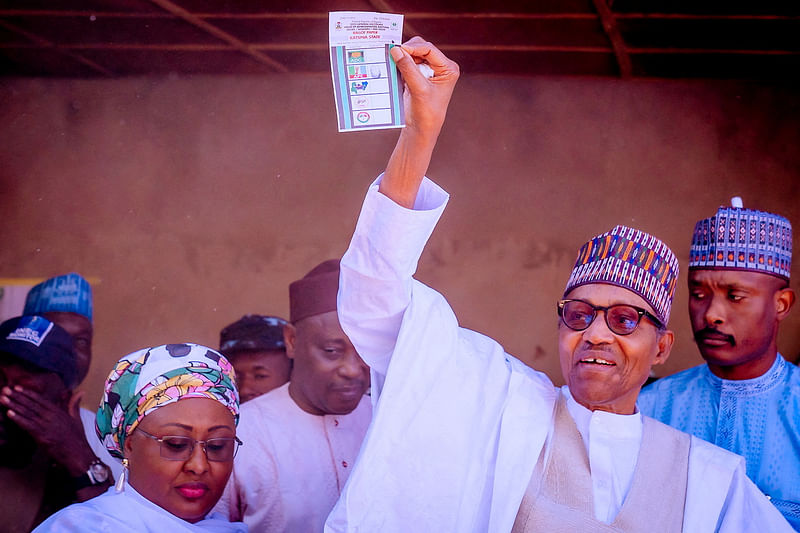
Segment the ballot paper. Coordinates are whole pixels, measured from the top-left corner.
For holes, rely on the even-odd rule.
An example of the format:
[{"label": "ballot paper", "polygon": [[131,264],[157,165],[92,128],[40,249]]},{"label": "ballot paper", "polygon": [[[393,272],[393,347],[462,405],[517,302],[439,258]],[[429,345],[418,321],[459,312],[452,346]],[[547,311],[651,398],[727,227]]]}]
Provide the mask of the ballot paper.
[{"label": "ballot paper", "polygon": [[339,132],[404,127],[403,104],[396,67],[389,53],[390,48],[401,44],[403,16],[395,13],[349,12],[329,12],[329,38],[332,76]]}]

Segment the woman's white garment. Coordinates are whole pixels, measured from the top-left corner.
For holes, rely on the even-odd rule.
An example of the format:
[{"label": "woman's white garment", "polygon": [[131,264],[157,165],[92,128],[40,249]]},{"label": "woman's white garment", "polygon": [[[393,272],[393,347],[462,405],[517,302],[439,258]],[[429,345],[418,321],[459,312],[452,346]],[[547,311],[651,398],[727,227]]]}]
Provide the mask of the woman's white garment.
[{"label": "woman's white garment", "polygon": [[205,519],[193,524],[179,518],[140,495],[130,485],[126,484],[123,492],[117,493],[112,486],[106,493],[82,503],[74,504],[58,512],[34,529],[34,533],[169,533],[247,533],[247,526],[242,523],[232,523],[219,513],[210,513]]}]

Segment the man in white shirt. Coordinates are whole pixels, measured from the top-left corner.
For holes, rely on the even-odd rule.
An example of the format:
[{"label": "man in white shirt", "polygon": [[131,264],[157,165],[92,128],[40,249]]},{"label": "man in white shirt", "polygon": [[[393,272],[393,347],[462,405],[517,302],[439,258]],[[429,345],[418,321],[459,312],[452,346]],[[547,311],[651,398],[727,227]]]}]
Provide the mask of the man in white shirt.
[{"label": "man in white shirt", "polygon": [[253,532],[321,532],[326,518],[339,496],[353,466],[371,418],[371,404],[365,393],[369,385],[369,370],[341,328],[336,311],[339,270],[339,260],[328,260],[313,268],[306,276],[290,285],[290,323],[284,327],[286,355],[294,361],[289,383],[242,404],[238,435],[244,443],[236,458],[232,475],[216,510],[228,515],[232,521],[244,521]]},{"label": "man in white shirt", "polygon": [[[326,524],[327,531],[662,531],[789,531],[789,526],[746,476],[742,458],[643,416],[636,411],[636,399],[652,365],[666,361],[674,339],[667,327],[678,270],[676,257],[663,242],[641,231],[619,226],[590,240],[581,249],[559,305],[559,356],[567,387],[555,389],[549,379],[508,354],[494,340],[460,327],[445,298],[412,278],[419,256],[448,199],[448,194],[424,177],[458,74],[458,66],[430,44],[416,38],[391,51],[407,85],[404,98],[407,121],[383,176],[369,189],[350,247],[342,260],[338,309],[341,325],[372,370],[374,419],[349,482]],[[428,79],[413,64],[424,61],[434,70]]]}]

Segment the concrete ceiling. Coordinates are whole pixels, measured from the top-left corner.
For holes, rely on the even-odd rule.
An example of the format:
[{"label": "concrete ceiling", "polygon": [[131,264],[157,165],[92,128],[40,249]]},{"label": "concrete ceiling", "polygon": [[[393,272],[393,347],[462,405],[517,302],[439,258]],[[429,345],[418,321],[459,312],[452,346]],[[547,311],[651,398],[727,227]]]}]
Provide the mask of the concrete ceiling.
[{"label": "concrete ceiling", "polygon": [[693,78],[797,81],[800,65],[800,1],[625,0],[519,0],[511,1],[465,0],[458,2],[407,0],[260,1],[247,0],[0,0],[0,75],[84,78],[153,75],[312,73],[328,73],[327,17],[330,10],[379,11],[405,14],[404,37],[419,34],[435,42],[469,74],[598,76],[603,77],[680,79]]}]

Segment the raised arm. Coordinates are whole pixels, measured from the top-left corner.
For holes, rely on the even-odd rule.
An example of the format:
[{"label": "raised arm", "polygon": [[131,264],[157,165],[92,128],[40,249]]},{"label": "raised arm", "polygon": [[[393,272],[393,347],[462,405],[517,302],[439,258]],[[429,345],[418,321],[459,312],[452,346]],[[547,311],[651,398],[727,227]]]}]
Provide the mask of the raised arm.
[{"label": "raised arm", "polygon": [[[412,209],[420,186],[429,165],[432,153],[445,118],[448,104],[459,75],[459,67],[432,44],[419,37],[414,37],[400,47],[393,47],[390,52],[405,81],[404,103],[406,123],[388,163],[379,191],[400,205]],[[426,63],[433,71],[433,76],[428,78],[416,67],[417,63]]]},{"label": "raised arm", "polygon": [[[406,83],[404,98],[406,125],[402,132],[379,185],[368,192],[349,248],[342,259],[338,303],[339,318],[342,326],[364,361],[371,367],[373,374],[385,375],[398,335],[403,317],[410,302],[413,282],[412,278],[420,254],[447,202],[448,195],[433,183],[423,181],[459,72],[458,66],[430,43],[415,37],[401,47],[394,47],[391,52]],[[431,67],[434,75],[429,78],[422,74],[415,64],[423,62]]]}]

